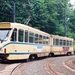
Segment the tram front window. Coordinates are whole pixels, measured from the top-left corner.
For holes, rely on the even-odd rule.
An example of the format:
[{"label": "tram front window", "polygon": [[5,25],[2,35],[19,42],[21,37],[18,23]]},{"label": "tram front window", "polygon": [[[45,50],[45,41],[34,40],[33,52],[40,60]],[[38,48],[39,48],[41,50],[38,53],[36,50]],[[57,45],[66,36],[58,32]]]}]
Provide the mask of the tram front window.
[{"label": "tram front window", "polygon": [[8,35],[10,31],[10,29],[0,29],[0,40],[1,42],[5,41],[5,39]]}]

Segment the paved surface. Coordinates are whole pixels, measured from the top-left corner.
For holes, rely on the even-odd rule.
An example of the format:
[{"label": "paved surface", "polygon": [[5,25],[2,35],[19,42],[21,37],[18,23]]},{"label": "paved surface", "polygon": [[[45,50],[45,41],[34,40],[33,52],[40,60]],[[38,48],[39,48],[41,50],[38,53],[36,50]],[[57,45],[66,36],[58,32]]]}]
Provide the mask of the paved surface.
[{"label": "paved surface", "polygon": [[40,61],[36,61],[28,62],[27,65],[23,66],[24,67],[19,70],[19,69],[18,67],[19,74],[17,73],[17,69],[16,72],[13,74],[16,75],[20,75],[18,74],[22,75],[49,75],[45,69],[44,68],[44,60],[38,60]]},{"label": "paved surface", "polygon": [[69,59],[69,57],[60,57],[62,58],[58,57],[60,58],[56,58],[54,62],[49,65],[57,72],[61,75],[75,75],[75,71],[74,71],[70,68],[67,66],[66,65],[64,62],[67,62],[65,61]]},{"label": "paved surface", "polygon": [[[75,68],[73,67],[75,64],[75,56],[60,56],[62,57],[58,56],[60,57],[45,58],[45,59],[35,61],[27,62],[24,63],[17,68],[16,68],[12,74],[13,75],[75,75]],[[13,64],[0,64],[0,75],[10,75],[12,70],[15,68],[13,67],[15,67],[20,63],[15,63]]]},{"label": "paved surface", "polygon": [[[69,67],[64,63],[67,62],[67,60],[69,60],[69,59],[74,59],[75,58],[75,56],[63,56],[63,57],[53,57],[53,58],[46,58],[47,59],[39,60],[39,61],[28,62],[27,65],[24,66],[20,69],[18,68],[14,74],[14,75],[75,75],[75,71]],[[19,73],[17,73],[17,71],[19,71]],[[54,72],[54,73],[51,72]],[[50,66],[48,67],[48,66]],[[73,64],[74,65],[74,64]],[[55,73],[55,74],[54,74]]]}]

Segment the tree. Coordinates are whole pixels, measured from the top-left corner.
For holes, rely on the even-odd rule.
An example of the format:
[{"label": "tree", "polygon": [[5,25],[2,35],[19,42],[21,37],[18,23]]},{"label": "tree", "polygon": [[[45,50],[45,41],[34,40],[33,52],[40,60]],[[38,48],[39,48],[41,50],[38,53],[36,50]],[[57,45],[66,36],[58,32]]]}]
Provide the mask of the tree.
[{"label": "tree", "polygon": [[[9,0],[0,0],[0,19],[1,23],[3,21],[13,22],[13,6],[14,2],[16,6],[15,8],[16,10],[15,16],[16,14],[16,22],[21,23],[23,23],[24,24],[26,20],[29,16],[31,16],[31,20],[30,20],[28,25],[33,26],[31,27],[37,28],[48,33],[52,34],[61,35],[63,36],[64,34],[64,17],[66,21],[66,25],[67,33],[66,35],[70,37],[74,37],[74,30],[75,30],[74,26],[75,22],[74,23],[75,15],[75,10],[71,10],[70,7],[71,9],[71,4],[69,4],[69,0],[21,0],[23,1],[19,0],[11,0],[13,1]],[[64,8],[66,12],[66,16],[64,16]]]}]

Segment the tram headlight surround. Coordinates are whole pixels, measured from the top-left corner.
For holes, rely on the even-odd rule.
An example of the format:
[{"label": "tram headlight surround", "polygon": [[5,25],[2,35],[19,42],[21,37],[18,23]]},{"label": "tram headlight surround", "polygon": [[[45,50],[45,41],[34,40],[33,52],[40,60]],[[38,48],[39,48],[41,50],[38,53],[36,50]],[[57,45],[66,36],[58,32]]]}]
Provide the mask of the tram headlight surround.
[{"label": "tram headlight surround", "polygon": [[6,48],[4,48],[4,53],[6,53]]}]

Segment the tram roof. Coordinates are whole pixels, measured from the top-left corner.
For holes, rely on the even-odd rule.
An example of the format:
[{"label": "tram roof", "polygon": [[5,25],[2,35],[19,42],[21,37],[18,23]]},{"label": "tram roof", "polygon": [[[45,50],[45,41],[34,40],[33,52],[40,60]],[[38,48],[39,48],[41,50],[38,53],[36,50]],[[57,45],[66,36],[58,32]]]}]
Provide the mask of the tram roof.
[{"label": "tram roof", "polygon": [[58,38],[67,39],[71,39],[72,41],[72,38],[70,38],[62,36],[57,35],[49,34],[38,29],[32,27],[25,24],[18,23],[6,22],[0,22],[0,28],[11,28],[15,27],[13,28],[17,27],[21,28],[20,27],[24,28],[24,27],[32,30],[40,32],[44,34],[50,35],[51,37]]},{"label": "tram roof", "polygon": [[72,40],[73,42],[73,38],[68,37],[64,36],[54,35],[52,35],[50,36],[56,39],[67,40]]},{"label": "tram roof", "polygon": [[42,33],[49,35],[51,35],[47,33],[40,30],[36,28],[34,28],[25,24],[18,23],[14,22],[16,23],[10,22],[0,22],[0,28],[13,28],[17,27],[21,28],[19,27],[25,28],[23,27],[30,29],[35,30]]}]

